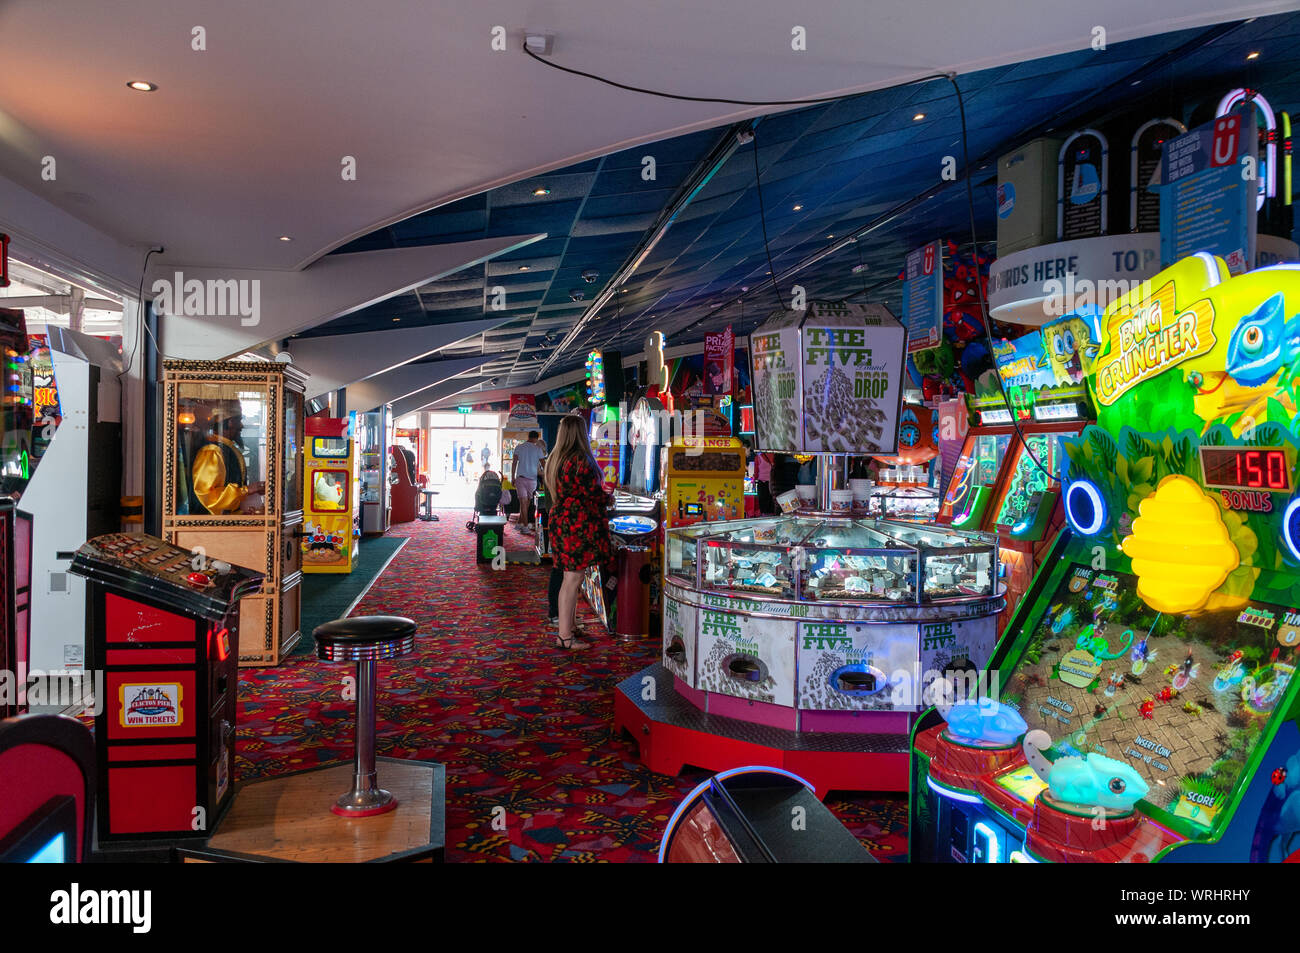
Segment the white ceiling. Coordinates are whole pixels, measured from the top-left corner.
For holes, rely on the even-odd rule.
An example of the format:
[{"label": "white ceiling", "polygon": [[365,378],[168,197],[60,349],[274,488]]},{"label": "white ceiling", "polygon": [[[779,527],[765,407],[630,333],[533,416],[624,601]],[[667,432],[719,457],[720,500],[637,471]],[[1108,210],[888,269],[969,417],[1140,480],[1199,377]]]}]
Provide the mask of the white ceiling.
[{"label": "white ceiling", "polygon": [[[496,0],[490,4],[447,0],[129,0],[7,0],[0,13],[0,174],[125,243],[167,247],[157,263],[295,270],[356,236],[436,205],[580,159],[774,109],[670,101],[614,89],[547,69],[518,51],[524,30],[555,33],[554,60],[634,84],[694,94],[756,100],[805,98],[877,88],[942,69],[970,70],[1088,47],[1095,26],[1105,26],[1108,42],[1296,8],[1295,2],[1224,3],[1220,0],[1045,0],[1031,5],[1019,0],[927,0],[869,5],[860,0],[675,0],[614,4],[604,0]],[[490,30],[499,23],[509,31],[510,51],[492,52]],[[132,78],[158,83],[159,91],[142,95],[125,88]],[[807,30],[807,52],[791,51],[791,29]],[[342,180],[341,159],[356,156],[357,181]],[[206,52],[190,49],[194,26],[206,28]],[[57,180],[40,178],[44,155],[57,160]]]}]

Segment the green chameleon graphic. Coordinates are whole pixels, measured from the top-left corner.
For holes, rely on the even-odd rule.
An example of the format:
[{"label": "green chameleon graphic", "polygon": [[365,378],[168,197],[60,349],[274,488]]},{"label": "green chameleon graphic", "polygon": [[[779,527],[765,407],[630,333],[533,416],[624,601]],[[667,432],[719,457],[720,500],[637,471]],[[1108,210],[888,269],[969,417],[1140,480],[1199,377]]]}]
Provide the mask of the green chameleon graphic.
[{"label": "green chameleon graphic", "polygon": [[1102,634],[1094,635],[1094,626],[1090,624],[1081,630],[1076,640],[1076,649],[1087,649],[1097,661],[1113,660],[1127,653],[1133,639],[1133,630],[1127,630],[1122,634],[1123,644],[1118,651],[1111,653],[1106,639]]}]

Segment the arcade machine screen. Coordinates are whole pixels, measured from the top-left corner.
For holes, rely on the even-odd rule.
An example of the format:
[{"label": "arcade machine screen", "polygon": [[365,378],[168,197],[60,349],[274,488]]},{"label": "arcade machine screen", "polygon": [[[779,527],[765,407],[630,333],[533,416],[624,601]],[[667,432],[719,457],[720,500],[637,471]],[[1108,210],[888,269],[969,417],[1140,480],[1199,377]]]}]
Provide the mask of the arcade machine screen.
[{"label": "arcade machine screen", "polygon": [[79,821],[76,799],[70,796],[59,796],[49,800],[14,828],[10,834],[0,840],[0,864],[15,863],[71,863],[76,861],[77,827]]},{"label": "arcade machine screen", "polygon": [[1061,436],[1077,436],[1078,430],[1062,433],[1026,433],[1024,445],[1016,441],[1016,453],[1009,476],[993,508],[995,515],[994,528],[1001,533],[1014,536],[1025,533],[1050,517],[1052,506],[1040,507],[1046,494],[1057,489],[1060,482],[1052,475],[1060,472],[1063,455],[1061,448]]},{"label": "arcade machine screen", "polygon": [[637,403],[630,416],[628,431],[627,487],[632,493],[650,497],[654,496],[661,490],[660,445],[659,425],[662,409],[657,400],[642,398]]},{"label": "arcade machine screen", "polygon": [[[1153,611],[1137,594],[1137,578],[1129,573],[1101,571],[1076,563],[1062,563],[1054,576],[1048,610],[1031,630],[1021,634],[1010,654],[1019,660],[1005,676],[1001,701],[1018,709],[1029,728],[1047,730],[1061,756],[1099,753],[1130,766],[1148,786],[1145,802],[1193,825],[1209,829],[1228,796],[1252,770],[1250,762],[1265,723],[1283,700],[1300,658],[1300,612],[1294,607],[1254,599],[1240,608],[1190,616]],[[997,783],[1012,790],[1044,787],[1029,769],[1000,776]]]},{"label": "arcade machine screen", "polygon": [[996,480],[1012,437],[1011,433],[989,433],[973,432],[968,436],[956,466],[941,508],[940,519],[950,519],[954,528],[978,528],[982,508],[979,504],[986,500]]}]

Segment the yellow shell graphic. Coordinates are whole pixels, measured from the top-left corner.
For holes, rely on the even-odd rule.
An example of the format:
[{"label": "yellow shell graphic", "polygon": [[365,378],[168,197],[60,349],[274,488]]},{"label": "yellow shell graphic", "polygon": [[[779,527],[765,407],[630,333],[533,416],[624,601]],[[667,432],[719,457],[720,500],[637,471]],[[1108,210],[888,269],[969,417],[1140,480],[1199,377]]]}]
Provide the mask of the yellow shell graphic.
[{"label": "yellow shell graphic", "polygon": [[1217,503],[1203,492],[1199,485],[1185,476],[1173,475],[1162,480],[1154,493],[1139,503],[1139,517],[1133,522],[1132,534],[1123,540],[1122,549],[1132,560],[1133,571],[1138,577],[1138,595],[1151,607],[1161,612],[1177,613],[1194,611],[1204,606],[1210,595],[1239,564],[1239,553],[1232,543]]}]

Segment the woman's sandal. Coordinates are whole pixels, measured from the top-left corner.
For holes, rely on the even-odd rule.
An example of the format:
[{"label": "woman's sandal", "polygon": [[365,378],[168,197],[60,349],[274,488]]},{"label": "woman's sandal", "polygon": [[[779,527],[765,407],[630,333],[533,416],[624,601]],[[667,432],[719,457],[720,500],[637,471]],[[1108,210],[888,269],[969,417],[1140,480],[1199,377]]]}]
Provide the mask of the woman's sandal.
[{"label": "woman's sandal", "polygon": [[556,640],[556,647],[567,650],[582,650],[592,648],[591,644],[573,636],[566,640],[562,637],[557,635]]}]

